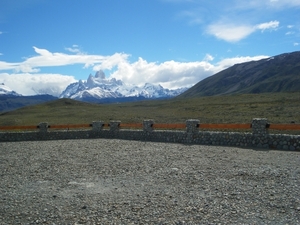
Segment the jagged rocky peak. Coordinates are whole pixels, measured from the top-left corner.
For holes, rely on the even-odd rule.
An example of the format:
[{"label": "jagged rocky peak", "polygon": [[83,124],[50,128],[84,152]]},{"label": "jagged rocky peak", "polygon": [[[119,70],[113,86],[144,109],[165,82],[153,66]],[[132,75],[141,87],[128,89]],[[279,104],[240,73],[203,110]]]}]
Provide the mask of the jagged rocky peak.
[{"label": "jagged rocky peak", "polygon": [[86,81],[82,80],[73,84],[69,85],[66,89],[59,97],[66,97],[80,100],[81,99],[88,99],[91,101],[92,97],[93,99],[124,98],[160,98],[173,97],[179,94],[174,90],[164,89],[160,84],[154,85],[150,83],[147,83],[143,86],[138,86],[131,84],[126,84],[121,81],[123,80],[118,80],[115,78],[105,77],[105,73],[101,70],[100,70],[95,73],[94,77],[91,73]]},{"label": "jagged rocky peak", "polygon": [[90,74],[87,80],[87,85],[89,86],[93,86],[94,84],[94,78],[92,74]]},{"label": "jagged rocky peak", "polygon": [[96,72],[95,77],[96,78],[105,79],[105,73],[101,70],[100,70]]},{"label": "jagged rocky peak", "polygon": [[95,75],[94,77],[91,73],[89,76],[87,80],[87,85],[90,87],[94,87],[98,85],[100,84],[98,83],[106,83],[110,81],[105,79],[105,73],[101,70],[100,70],[95,73]]}]

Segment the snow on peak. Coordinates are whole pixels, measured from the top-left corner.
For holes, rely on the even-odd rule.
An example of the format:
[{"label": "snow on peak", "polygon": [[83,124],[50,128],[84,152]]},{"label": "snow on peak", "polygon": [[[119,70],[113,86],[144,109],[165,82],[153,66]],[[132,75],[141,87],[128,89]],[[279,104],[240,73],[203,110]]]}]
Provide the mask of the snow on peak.
[{"label": "snow on peak", "polygon": [[155,85],[148,83],[141,87],[124,83],[120,80],[116,80],[115,78],[105,78],[104,72],[100,70],[96,72],[94,77],[91,73],[86,81],[81,80],[78,82],[71,84],[65,89],[59,97],[64,98],[80,99],[90,97],[98,99],[107,98],[116,98],[133,97],[156,98],[162,98],[173,97],[181,93],[187,89],[173,90],[165,89],[160,85]]},{"label": "snow on peak", "polygon": [[0,83],[0,95],[10,95],[21,96],[21,95],[12,90],[7,86],[3,83]]}]

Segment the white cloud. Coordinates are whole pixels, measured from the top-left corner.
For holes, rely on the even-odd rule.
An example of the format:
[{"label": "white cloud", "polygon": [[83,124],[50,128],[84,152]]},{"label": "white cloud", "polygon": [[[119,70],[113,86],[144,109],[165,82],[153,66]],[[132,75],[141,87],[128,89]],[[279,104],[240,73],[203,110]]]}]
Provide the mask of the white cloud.
[{"label": "white cloud", "polygon": [[64,49],[66,50],[73,53],[78,53],[76,54],[80,53],[80,50],[76,48],[71,48],[69,47]]},{"label": "white cloud", "polygon": [[29,73],[36,73],[40,71],[40,69],[36,68],[32,68],[30,65],[26,64],[20,64],[19,66],[15,68],[15,72],[20,73],[18,72]]},{"label": "white cloud", "polygon": [[264,31],[267,30],[275,30],[279,25],[279,21],[272,21],[264,23],[258,24],[254,26],[248,25],[242,25],[231,23],[220,22],[218,23],[212,24],[208,26],[207,33],[214,36],[219,39],[229,42],[237,42],[245,38],[250,35],[254,32],[258,30]]},{"label": "white cloud", "polygon": [[[300,6],[300,0],[249,0],[245,1],[237,0],[231,0],[227,1],[223,1],[216,4],[209,1],[195,1],[191,7],[182,10],[179,14],[182,18],[187,18],[189,24],[198,24],[204,31],[204,32],[224,41],[233,43],[244,39],[256,31],[276,30],[279,26],[279,21],[275,20],[261,23],[262,18],[276,18],[280,17],[279,13],[282,12],[288,13],[291,8],[295,8]],[[288,25],[288,29],[292,28],[292,25]]]},{"label": "white cloud", "polygon": [[135,63],[124,62],[118,66],[118,70],[114,72],[111,76],[122,80],[126,83],[132,83],[136,84],[141,85],[147,82],[156,84],[160,84],[165,87],[170,88],[175,88],[192,85],[204,78],[211,75],[214,66],[207,62],[184,62],[168,61],[161,63],[148,62],[140,57]]},{"label": "white cloud", "polygon": [[300,44],[297,42],[296,42],[292,45],[297,46]]},{"label": "white cloud", "polygon": [[46,66],[61,66],[75,64],[82,64],[84,67],[93,69],[94,71],[101,70],[107,70],[111,72],[110,76],[121,80],[126,83],[141,85],[147,82],[155,84],[160,84],[165,87],[170,89],[182,87],[188,87],[193,85],[205,78],[231,66],[238,63],[264,58],[268,56],[242,57],[228,58],[220,61],[215,64],[210,62],[215,59],[208,53],[202,61],[190,62],[184,62],[168,61],[160,63],[154,62],[149,62],[140,57],[137,61],[131,63],[128,59],[129,55],[122,53],[116,53],[110,56],[92,55],[71,55],[60,53],[52,53],[48,50],[35,48],[35,52],[39,55],[28,58],[23,62],[15,63],[0,62],[0,70],[10,70],[14,72],[10,73],[0,73],[0,83],[4,82],[9,87],[19,93],[25,95],[31,95],[39,93],[46,93],[54,95],[58,95],[65,89],[67,85],[75,81],[75,77],[59,74],[48,74],[40,73],[39,68]]},{"label": "white cloud", "polygon": [[260,30],[264,31],[268,29],[272,30],[276,29],[279,25],[279,21],[271,21],[269,22],[263,23],[256,25],[256,28]]},{"label": "white cloud", "polygon": [[16,74],[0,73],[0,82],[11,88],[13,90],[23,95],[33,95],[46,93],[52,95],[57,96],[71,83],[76,81],[74,77],[65,75],[57,74],[36,74],[24,73]]},{"label": "white cloud", "polygon": [[71,46],[73,47],[67,47],[64,49],[72,53],[81,54],[86,54],[84,53],[80,50],[80,49],[78,45],[74,44],[74,45]]},{"label": "white cloud", "polygon": [[16,68],[19,64],[17,63],[9,63],[2,61],[0,61],[0,71],[3,70],[12,70]]},{"label": "white cloud", "polygon": [[270,57],[271,56],[261,55],[257,55],[259,56],[254,56],[252,57],[248,56],[240,57],[226,58],[218,62],[215,67],[215,71],[218,72],[223,70],[235,64],[237,64],[251,61],[255,61],[266,58]]},{"label": "white cloud", "polygon": [[25,61],[17,63],[9,63],[0,61],[0,70],[9,70],[13,69],[17,72],[39,72],[41,67],[60,66],[79,64],[83,64],[86,67],[97,64],[99,65],[102,64],[103,69],[109,69],[113,67],[120,61],[126,60],[129,55],[122,53],[116,53],[110,56],[92,55],[72,54],[72,55],[61,53],[53,53],[45,49],[41,49],[33,46],[35,52],[39,55],[25,59]]},{"label": "white cloud", "polygon": [[204,61],[210,61],[214,60],[214,57],[211,55],[210,54],[206,54],[205,58],[204,56]]},{"label": "white cloud", "polygon": [[251,26],[245,25],[240,25],[221,23],[218,23],[208,26],[207,33],[216,37],[216,38],[224,40],[228,42],[237,42],[245,38],[249,35],[255,31],[255,28]]},{"label": "white cloud", "polygon": [[148,62],[140,57],[138,61],[133,63],[125,62],[119,65],[118,70],[114,72],[111,76],[122,80],[126,83],[143,84],[146,82],[157,84],[161,84],[163,86],[171,89],[181,87],[188,87],[193,85],[205,78],[231,66],[235,64],[269,57],[270,56],[265,56],[261,56],[247,57],[237,57],[224,59],[215,64],[210,63],[206,61],[186,62],[167,61],[162,63],[158,63]]}]

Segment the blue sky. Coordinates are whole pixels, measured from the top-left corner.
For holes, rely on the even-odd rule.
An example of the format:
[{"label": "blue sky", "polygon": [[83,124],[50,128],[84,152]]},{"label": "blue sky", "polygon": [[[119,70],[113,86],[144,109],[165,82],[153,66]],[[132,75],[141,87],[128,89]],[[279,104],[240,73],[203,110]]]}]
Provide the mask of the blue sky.
[{"label": "blue sky", "polygon": [[67,85],[80,79],[86,80],[89,74],[101,69],[105,71],[107,78],[114,77],[122,80],[126,83],[141,85],[146,82],[162,85],[167,88],[189,87],[209,76],[236,63],[259,59],[287,52],[300,51],[300,0],[228,0],[224,1],[210,0],[108,0],[64,0],[60,1],[46,0],[31,0],[21,1],[1,0],[0,5],[0,82],[21,94],[28,95],[43,93],[58,95]]}]

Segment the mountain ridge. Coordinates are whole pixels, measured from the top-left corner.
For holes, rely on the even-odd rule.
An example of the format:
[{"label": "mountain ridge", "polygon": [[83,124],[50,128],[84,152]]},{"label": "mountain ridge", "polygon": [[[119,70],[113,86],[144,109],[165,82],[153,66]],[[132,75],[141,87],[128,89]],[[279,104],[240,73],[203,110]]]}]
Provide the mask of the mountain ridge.
[{"label": "mountain ridge", "polygon": [[188,89],[186,88],[182,88],[171,90],[164,88],[160,85],[156,85],[148,83],[145,83],[144,86],[138,86],[134,85],[126,84],[122,81],[114,78],[106,79],[104,72],[100,70],[96,72],[95,76],[90,74],[86,81],[82,80],[71,84],[65,89],[59,97],[62,98],[69,98],[79,100],[86,100],[94,102],[110,99],[112,103],[115,98],[117,102],[121,99],[146,99],[169,98],[174,97]]},{"label": "mountain ridge", "polygon": [[49,95],[35,95],[31,96],[11,95],[0,95],[0,112],[5,112],[10,111],[27,106],[32,105],[38,104],[54,100],[56,100],[59,98]]},{"label": "mountain ridge", "polygon": [[179,98],[186,97],[197,97],[204,96],[223,95],[243,93],[255,93],[278,92],[283,92],[300,91],[300,51],[296,52],[286,53],[260,60],[236,64],[199,82],[183,93],[178,96]]}]

